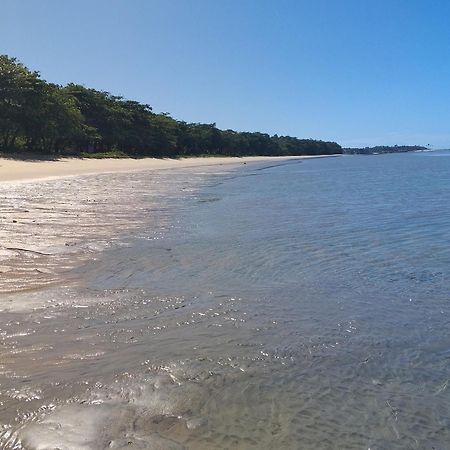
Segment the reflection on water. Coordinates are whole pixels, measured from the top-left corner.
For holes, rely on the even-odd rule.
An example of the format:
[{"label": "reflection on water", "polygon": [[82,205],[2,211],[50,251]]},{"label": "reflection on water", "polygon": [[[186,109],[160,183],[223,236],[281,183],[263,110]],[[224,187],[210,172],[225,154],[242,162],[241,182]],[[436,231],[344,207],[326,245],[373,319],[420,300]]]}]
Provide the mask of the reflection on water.
[{"label": "reflection on water", "polygon": [[126,233],[128,237],[134,236],[140,228],[146,227],[149,238],[157,239],[171,225],[168,221],[167,211],[173,208],[173,201],[183,193],[188,195],[206,175],[188,170],[184,173],[162,171],[158,173],[107,174],[28,183],[4,183],[0,186],[2,226],[0,230],[0,270],[3,275],[0,279],[0,293],[52,285],[58,282],[62,274],[74,268],[81,262],[94,258],[99,251],[121,243],[118,239]]},{"label": "reflection on water", "polygon": [[[113,186],[121,185],[111,202],[105,201],[101,216],[91,220],[103,222],[104,232],[80,232],[72,238],[79,243],[113,242],[90,254],[96,259],[82,258],[51,288],[2,294],[0,390],[1,448],[64,449],[142,448],[147,449],[303,448],[308,449],[446,449],[450,440],[449,350],[450,346],[448,294],[450,211],[450,163],[416,154],[373,157],[347,157],[290,164],[261,171],[253,167],[221,173],[177,172],[150,181],[142,174],[132,181],[124,174],[111,177]],[[106,176],[100,181],[86,176],[83,189],[94,183],[103,186],[99,195],[107,195],[111,180]],[[79,183],[75,179],[44,184],[48,196],[54,187],[63,196],[62,183]],[[11,198],[21,192],[19,187],[2,194]],[[119,230],[114,225],[115,212],[121,217]],[[23,235],[20,246],[33,242]]]}]

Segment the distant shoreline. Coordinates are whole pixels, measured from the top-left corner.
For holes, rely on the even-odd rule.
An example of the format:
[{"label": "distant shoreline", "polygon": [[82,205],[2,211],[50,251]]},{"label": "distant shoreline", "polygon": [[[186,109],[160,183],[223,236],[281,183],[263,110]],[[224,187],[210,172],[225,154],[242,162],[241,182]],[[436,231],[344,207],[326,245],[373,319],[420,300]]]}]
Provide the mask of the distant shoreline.
[{"label": "distant shoreline", "polygon": [[310,159],[342,155],[315,155],[313,156],[292,156],[270,157],[198,157],[174,159],[161,159],[151,158],[133,159],[129,158],[117,159],[98,159],[64,158],[52,160],[22,160],[0,157],[0,183],[9,182],[22,182],[46,179],[51,179],[74,176],[89,175],[104,173],[129,172],[150,170],[177,169],[202,166],[225,165],[282,161]]},{"label": "distant shoreline", "polygon": [[402,153],[415,152],[427,151],[431,150],[427,147],[417,145],[409,146],[405,145],[401,146],[396,145],[394,146],[381,146],[358,148],[343,148],[343,154],[350,155],[375,155],[395,153]]}]

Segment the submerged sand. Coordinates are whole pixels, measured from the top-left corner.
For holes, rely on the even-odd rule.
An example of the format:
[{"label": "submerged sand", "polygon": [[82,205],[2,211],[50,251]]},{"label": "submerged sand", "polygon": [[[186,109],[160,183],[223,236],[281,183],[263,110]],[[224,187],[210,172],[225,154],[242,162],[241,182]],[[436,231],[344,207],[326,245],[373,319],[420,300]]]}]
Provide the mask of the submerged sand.
[{"label": "submerged sand", "polygon": [[[201,188],[213,176],[228,174],[243,163],[256,162],[265,167],[284,163],[285,158],[199,158],[182,160],[71,160],[31,162],[0,160],[0,305],[1,319],[0,384],[0,448],[55,448],[68,449],[129,448],[184,448],[158,434],[166,425],[178,427],[169,434],[187,436],[196,429],[203,433],[208,420],[188,411],[201,409],[198,401],[206,398],[200,383],[180,381],[161,364],[170,360],[155,341],[155,335],[169,327],[175,341],[188,342],[193,333],[187,323],[194,317],[206,317],[199,303],[196,311],[184,307],[186,302],[182,296],[156,296],[123,283],[118,289],[91,289],[85,282],[86,266],[93,268],[99,263],[101,275],[115,277],[114,270],[128,271],[129,260],[118,261],[119,267],[102,267],[103,262],[99,256],[105,250],[125,247],[131,239],[159,242],[174,223],[173,212],[180,198],[193,201]],[[225,327],[234,327],[234,299],[219,298],[207,303],[214,321],[223,317]],[[152,258],[145,262],[145,270],[152,272],[172,258],[166,247],[155,245]],[[127,352],[142,333],[151,338],[155,359],[146,348],[144,357]],[[136,308],[142,308],[144,319],[135,315]],[[152,317],[163,318],[163,322],[148,322]],[[125,360],[117,355],[123,347]],[[172,315],[178,309],[186,313]]]},{"label": "submerged sand", "polygon": [[40,179],[93,174],[149,170],[176,169],[193,167],[230,164],[241,164],[253,162],[281,161],[295,159],[315,158],[318,156],[278,157],[261,157],[207,157],[172,159],[143,158],[139,159],[95,159],[63,158],[49,161],[45,160],[28,161],[0,158],[0,182],[23,181]]},{"label": "submerged sand", "polygon": [[[96,253],[113,245],[118,237],[140,227],[143,220],[147,220],[152,208],[159,210],[166,207],[170,198],[178,195],[190,185],[188,191],[195,191],[196,179],[203,174],[232,170],[244,164],[257,164],[269,165],[284,164],[289,160],[302,158],[282,157],[204,158],[178,159],[82,159],[68,158],[52,161],[25,161],[0,158],[0,196],[2,200],[0,208],[0,294],[5,298],[5,294],[51,286],[64,280],[74,267],[95,257]],[[172,184],[173,175],[184,173],[186,185]],[[8,302],[8,308],[21,309],[18,302]],[[0,308],[6,307],[1,301]]]}]

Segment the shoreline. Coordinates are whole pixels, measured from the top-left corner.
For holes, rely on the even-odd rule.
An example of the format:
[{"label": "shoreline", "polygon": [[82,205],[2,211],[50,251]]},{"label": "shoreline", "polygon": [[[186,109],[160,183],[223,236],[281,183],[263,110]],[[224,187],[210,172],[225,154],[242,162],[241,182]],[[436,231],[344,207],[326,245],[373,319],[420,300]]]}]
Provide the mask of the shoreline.
[{"label": "shoreline", "polygon": [[0,156],[0,183],[13,182],[26,182],[47,179],[54,179],[77,176],[110,173],[145,171],[190,168],[194,167],[254,163],[310,159],[337,156],[341,155],[309,155],[307,156],[283,156],[273,157],[259,156],[237,157],[198,157],[175,159],[158,159],[154,158],[132,159],[96,159],[62,158],[50,161],[46,160],[28,161],[9,159]]},{"label": "shoreline", "polygon": [[[119,230],[132,230],[142,219],[139,212],[142,208],[157,207],[156,203],[149,204],[149,193],[156,196],[153,202],[159,202],[158,195],[164,195],[168,188],[167,183],[161,183],[161,179],[166,180],[174,170],[179,174],[186,171],[206,172],[238,169],[253,164],[270,167],[321,156],[300,157],[211,157],[176,159],[82,159],[68,158],[56,160],[44,160],[28,161],[0,158],[0,189],[3,200],[0,210],[2,217],[0,256],[0,294],[10,294],[49,287],[68,279],[67,274],[84,261],[87,255],[92,255],[91,245],[103,248],[119,237]],[[123,174],[136,174],[135,183],[123,183]]]},{"label": "shoreline", "polygon": [[[91,245],[98,250],[107,247],[123,232],[133,230],[143,219],[140,212],[144,208],[159,207],[161,196],[170,195],[171,184],[166,181],[185,172],[186,181],[191,179],[192,172],[219,172],[248,167],[244,164],[263,166],[283,165],[305,158],[287,157],[211,157],[176,159],[85,159],[67,158],[56,160],[37,160],[31,161],[13,160],[0,157],[0,190],[3,200],[0,209],[2,217],[0,256],[0,294],[9,294],[51,287],[69,279],[67,274],[92,255]],[[127,183],[130,174],[134,174],[134,182]],[[6,306],[0,301],[0,308]]]}]

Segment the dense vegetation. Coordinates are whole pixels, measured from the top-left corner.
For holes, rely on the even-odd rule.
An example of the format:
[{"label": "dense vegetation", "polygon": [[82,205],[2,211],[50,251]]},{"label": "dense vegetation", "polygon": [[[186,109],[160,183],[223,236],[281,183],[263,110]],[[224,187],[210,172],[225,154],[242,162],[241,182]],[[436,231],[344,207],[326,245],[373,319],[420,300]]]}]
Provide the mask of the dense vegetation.
[{"label": "dense vegetation", "polygon": [[74,84],[62,86],[46,82],[38,73],[29,70],[14,58],[0,54],[0,151],[12,153],[22,151],[62,154],[106,153],[115,155],[169,157],[189,155],[227,155],[232,156],[255,155],[306,155],[343,153],[341,147],[337,143],[266,134],[257,132],[238,132],[231,130],[220,130],[213,124],[189,123],[175,120],[167,114],[155,114],[150,106],[101,91]]},{"label": "dense vegetation", "polygon": [[400,146],[394,145],[396,146],[380,146],[360,148],[344,148],[343,151],[344,154],[357,154],[370,155],[374,154],[395,153],[411,152],[416,151],[420,151],[427,150],[427,147],[419,146]]}]

